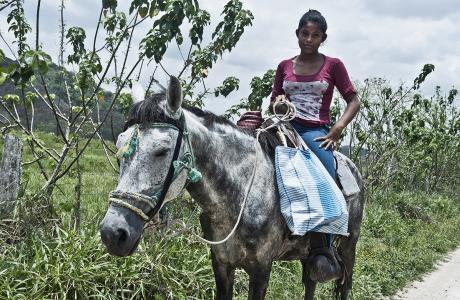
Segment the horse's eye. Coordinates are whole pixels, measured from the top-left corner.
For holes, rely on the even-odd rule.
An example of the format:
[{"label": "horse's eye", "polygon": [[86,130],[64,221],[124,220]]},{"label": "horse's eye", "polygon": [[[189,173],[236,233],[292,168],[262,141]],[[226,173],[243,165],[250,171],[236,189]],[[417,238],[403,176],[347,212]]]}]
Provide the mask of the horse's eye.
[{"label": "horse's eye", "polygon": [[169,151],[169,149],[165,149],[161,150],[155,153],[155,157],[163,157],[167,155]]}]

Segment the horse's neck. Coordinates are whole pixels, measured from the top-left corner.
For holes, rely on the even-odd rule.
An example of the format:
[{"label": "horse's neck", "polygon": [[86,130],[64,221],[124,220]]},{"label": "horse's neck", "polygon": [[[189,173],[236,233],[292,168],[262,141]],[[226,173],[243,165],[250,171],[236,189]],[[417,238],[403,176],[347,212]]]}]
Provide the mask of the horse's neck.
[{"label": "horse's neck", "polygon": [[250,180],[255,163],[260,164],[268,163],[259,145],[254,138],[245,134],[226,124],[216,124],[212,130],[203,125],[200,119],[188,114],[186,121],[191,137],[192,146],[196,160],[198,170],[202,173],[203,177],[202,181],[193,185],[188,189],[190,194],[200,205],[204,211],[208,211],[217,212],[215,210],[234,211],[239,209],[239,203],[243,200],[245,191]]}]

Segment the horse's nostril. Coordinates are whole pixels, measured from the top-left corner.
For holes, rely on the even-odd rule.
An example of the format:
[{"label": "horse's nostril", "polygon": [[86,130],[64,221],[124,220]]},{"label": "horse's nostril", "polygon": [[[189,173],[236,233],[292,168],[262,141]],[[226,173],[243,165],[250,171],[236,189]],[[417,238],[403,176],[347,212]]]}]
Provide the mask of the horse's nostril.
[{"label": "horse's nostril", "polygon": [[125,229],[121,228],[118,228],[117,231],[117,243],[120,245],[122,245],[127,241],[128,237],[128,233]]}]

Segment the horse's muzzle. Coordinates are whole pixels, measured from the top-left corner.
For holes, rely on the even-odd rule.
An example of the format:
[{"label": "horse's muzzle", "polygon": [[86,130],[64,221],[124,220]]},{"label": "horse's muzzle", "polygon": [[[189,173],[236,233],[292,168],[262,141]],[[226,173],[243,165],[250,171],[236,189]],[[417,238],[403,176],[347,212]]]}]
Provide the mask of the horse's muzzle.
[{"label": "horse's muzzle", "polygon": [[110,254],[118,256],[127,256],[132,254],[136,249],[140,241],[142,235],[144,223],[139,217],[128,210],[124,208],[111,205],[108,210],[104,218],[100,224],[100,233],[102,241]]}]

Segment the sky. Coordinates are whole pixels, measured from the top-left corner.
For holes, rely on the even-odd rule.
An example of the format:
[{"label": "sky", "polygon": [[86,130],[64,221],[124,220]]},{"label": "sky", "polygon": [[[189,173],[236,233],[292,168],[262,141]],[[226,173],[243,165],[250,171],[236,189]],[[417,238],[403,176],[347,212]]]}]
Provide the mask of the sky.
[{"label": "sky", "polygon": [[[252,76],[261,76],[267,69],[275,69],[280,61],[299,54],[295,33],[300,17],[309,9],[319,10],[328,21],[328,39],[320,48],[320,52],[330,56],[340,58],[344,63],[352,80],[359,81],[372,77],[384,77],[396,86],[403,82],[410,84],[427,62],[435,65],[435,72],[430,75],[420,89],[427,96],[433,95],[435,86],[439,85],[446,92],[453,87],[460,88],[460,2],[456,0],[439,0],[435,1],[419,0],[387,0],[383,1],[367,0],[247,0],[243,1],[244,7],[252,11],[254,17],[253,26],[247,28],[240,41],[231,53],[226,53],[209,72],[209,76],[206,80],[206,87],[217,87],[227,76],[237,76],[240,80],[240,89],[226,98],[208,97],[205,108],[219,114],[249,94],[249,86]],[[89,0],[66,0],[65,20],[67,26],[80,26],[86,28],[89,46],[96,24],[101,1]],[[44,50],[57,59],[58,49],[59,14],[58,6],[61,0],[42,0],[40,31],[40,39]],[[201,8],[208,10],[212,21],[210,28],[205,35],[209,38],[210,32],[220,20],[220,13],[227,0],[199,0]],[[163,64],[169,73],[178,74],[183,62],[176,45],[171,45],[166,54]],[[36,0],[25,0],[26,16],[31,24],[35,23]],[[11,34],[7,32],[6,15],[4,10],[0,15],[0,30],[9,42],[13,40]],[[147,86],[149,75],[155,66],[152,64],[144,68],[140,81],[143,86]],[[142,36],[152,25],[153,21],[147,21],[142,24],[134,44],[137,45]],[[168,76],[162,71],[157,71],[157,79],[165,86]],[[137,54],[137,46],[133,47],[134,55],[130,57],[129,62],[133,62]],[[128,1],[118,0],[120,8],[126,8]],[[4,43],[0,40],[0,47],[9,56]],[[97,43],[102,46],[102,39]],[[34,39],[29,42],[34,45]]]}]

